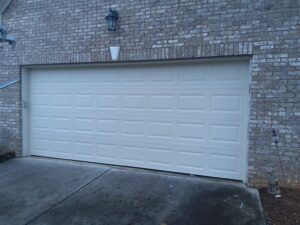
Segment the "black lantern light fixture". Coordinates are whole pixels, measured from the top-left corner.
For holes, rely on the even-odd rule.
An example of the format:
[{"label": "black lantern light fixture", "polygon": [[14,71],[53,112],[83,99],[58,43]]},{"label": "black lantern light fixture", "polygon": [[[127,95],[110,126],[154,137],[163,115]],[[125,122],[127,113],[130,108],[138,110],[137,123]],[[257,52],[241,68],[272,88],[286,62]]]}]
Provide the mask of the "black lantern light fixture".
[{"label": "black lantern light fixture", "polygon": [[6,40],[7,36],[7,32],[5,28],[4,30],[4,27],[0,27],[0,40]]},{"label": "black lantern light fixture", "polygon": [[14,46],[16,41],[14,36],[8,35],[6,29],[4,29],[4,28],[0,26],[0,43],[3,42],[8,42],[9,44]]},{"label": "black lantern light fixture", "polygon": [[109,13],[108,14],[105,18],[105,19],[107,23],[107,29],[111,31],[115,31],[116,29],[117,23],[119,16],[118,12],[115,10],[109,9]]}]

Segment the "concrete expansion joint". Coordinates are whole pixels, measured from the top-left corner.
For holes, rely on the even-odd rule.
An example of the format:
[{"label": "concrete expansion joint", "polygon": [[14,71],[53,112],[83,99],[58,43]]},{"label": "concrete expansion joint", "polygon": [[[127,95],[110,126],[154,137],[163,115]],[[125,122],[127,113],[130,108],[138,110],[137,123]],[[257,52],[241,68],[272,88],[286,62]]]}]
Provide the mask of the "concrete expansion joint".
[{"label": "concrete expansion joint", "polygon": [[23,225],[29,225],[39,218],[44,215],[48,212],[60,205],[62,203],[70,198],[82,190],[90,184],[105,174],[111,170],[112,168],[108,167],[110,168],[108,168],[100,173],[99,175],[93,178],[86,183],[70,194],[56,204],[51,207],[50,207],[46,210]]}]

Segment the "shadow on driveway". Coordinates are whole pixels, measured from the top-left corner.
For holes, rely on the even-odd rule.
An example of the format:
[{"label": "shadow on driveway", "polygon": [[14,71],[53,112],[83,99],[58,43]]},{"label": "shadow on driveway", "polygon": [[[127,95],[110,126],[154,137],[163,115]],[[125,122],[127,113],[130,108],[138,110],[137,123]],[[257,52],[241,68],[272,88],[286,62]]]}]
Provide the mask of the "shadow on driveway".
[{"label": "shadow on driveway", "polygon": [[36,158],[12,159],[0,164],[0,225],[7,225],[61,225],[158,225],[264,225],[264,219],[257,190],[247,188],[241,183],[222,180],[138,170],[97,165]]}]

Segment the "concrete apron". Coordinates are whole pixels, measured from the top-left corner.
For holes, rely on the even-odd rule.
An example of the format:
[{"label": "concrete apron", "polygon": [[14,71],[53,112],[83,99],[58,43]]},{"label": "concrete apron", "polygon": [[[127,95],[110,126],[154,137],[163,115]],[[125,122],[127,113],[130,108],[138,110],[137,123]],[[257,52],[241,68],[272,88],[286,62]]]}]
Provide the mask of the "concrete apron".
[{"label": "concrete apron", "polygon": [[195,225],[248,225],[252,224],[261,225],[265,224],[262,210],[258,193],[255,189],[246,188],[243,184],[236,182],[182,175],[164,173],[133,169],[104,166],[96,164],[82,163],[35,158],[13,159],[0,164],[0,225],[21,225],[25,224],[48,225],[70,224],[79,225],[83,224],[108,225]]}]

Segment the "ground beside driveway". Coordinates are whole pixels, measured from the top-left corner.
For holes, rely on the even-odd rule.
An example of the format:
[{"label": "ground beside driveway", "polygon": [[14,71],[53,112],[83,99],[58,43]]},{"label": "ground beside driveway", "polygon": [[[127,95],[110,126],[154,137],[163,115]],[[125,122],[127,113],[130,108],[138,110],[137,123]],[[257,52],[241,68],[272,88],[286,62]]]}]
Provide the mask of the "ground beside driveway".
[{"label": "ground beside driveway", "polygon": [[0,225],[21,225],[25,224],[48,225],[71,224],[102,225],[159,225],[163,224],[174,225],[264,225],[263,216],[257,191],[245,188],[242,184],[234,182],[227,182],[219,180],[138,170],[102,166],[91,164],[84,164],[43,159],[27,158],[10,160],[0,164]]},{"label": "ground beside driveway", "polygon": [[277,198],[273,195],[269,194],[267,188],[260,188],[260,194],[262,203],[266,216],[272,225],[293,225],[300,224],[300,190],[280,187],[281,198]]}]

